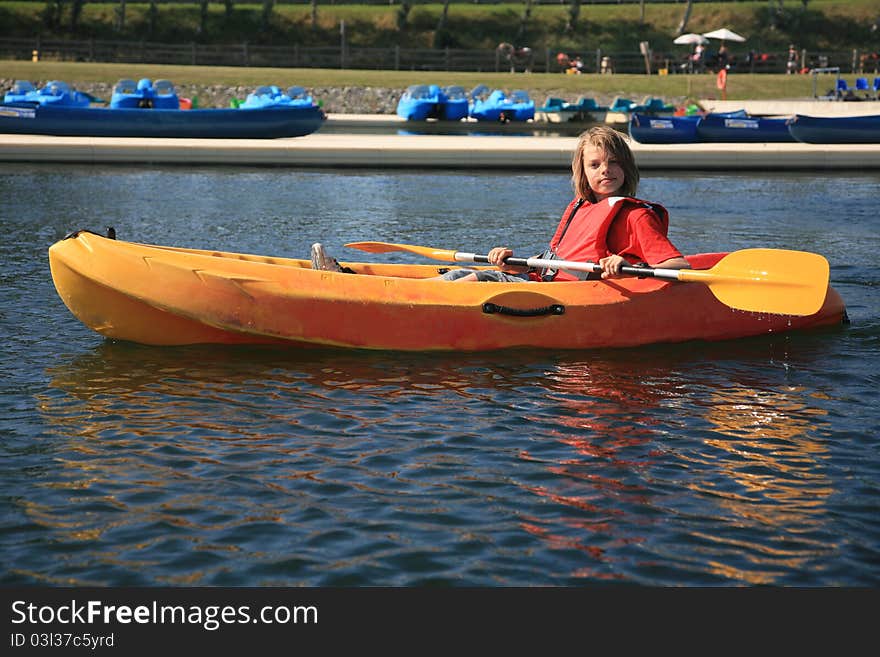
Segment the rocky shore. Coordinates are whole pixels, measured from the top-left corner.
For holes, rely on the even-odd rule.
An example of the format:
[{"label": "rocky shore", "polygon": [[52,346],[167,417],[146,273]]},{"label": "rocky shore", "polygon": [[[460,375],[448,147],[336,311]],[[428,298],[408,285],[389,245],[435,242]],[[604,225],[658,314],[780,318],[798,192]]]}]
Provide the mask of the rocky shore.
[{"label": "rocky shore", "polygon": [[[373,87],[316,87],[307,89],[327,113],[352,114],[394,114],[402,90]],[[204,86],[188,85],[178,85],[178,92],[181,96],[196,99],[198,107],[229,107],[233,98],[243,100],[254,90],[249,87],[227,87],[219,85]],[[109,99],[112,89],[103,91],[104,95],[83,89],[100,97]]]}]

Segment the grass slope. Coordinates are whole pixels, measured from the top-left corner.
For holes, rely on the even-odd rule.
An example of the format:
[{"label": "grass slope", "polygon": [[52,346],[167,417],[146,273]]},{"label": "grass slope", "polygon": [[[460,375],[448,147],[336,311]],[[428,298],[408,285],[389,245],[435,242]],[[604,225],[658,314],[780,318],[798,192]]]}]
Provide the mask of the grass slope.
[{"label": "grass slope", "polygon": [[[714,75],[591,75],[573,76],[550,73],[514,74],[354,70],[217,67],[51,62],[0,61],[0,70],[7,79],[26,79],[32,81],[58,79],[73,83],[112,82],[124,77],[135,78],[169,79],[178,85],[211,85],[255,87],[261,84],[300,85],[307,87],[373,87],[402,89],[412,84],[458,84],[468,89],[484,83],[491,88],[527,88],[536,100],[542,103],[544,94],[553,91],[575,99],[579,95],[623,95],[635,98],[650,95],[666,98],[687,97],[718,98]],[[812,76],[760,74],[733,74],[728,77],[728,99],[812,98]],[[818,91],[823,94],[833,82],[827,79],[820,81]]]}]

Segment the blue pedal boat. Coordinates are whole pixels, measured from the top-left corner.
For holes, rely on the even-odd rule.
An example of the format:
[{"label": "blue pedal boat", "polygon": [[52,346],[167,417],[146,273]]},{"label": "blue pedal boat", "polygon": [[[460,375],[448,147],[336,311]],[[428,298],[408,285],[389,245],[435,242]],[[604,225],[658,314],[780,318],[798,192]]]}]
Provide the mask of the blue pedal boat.
[{"label": "blue pedal boat", "polygon": [[140,109],[171,109],[176,110],[180,109],[180,99],[172,83],[168,80],[161,79],[154,82],[146,77],[136,83],[130,79],[123,79],[117,82],[112,93],[110,104],[111,109],[135,108]]},{"label": "blue pedal boat", "polygon": [[444,88],[441,94],[441,118],[444,120],[459,121],[468,117],[469,111],[469,101],[467,93],[463,87],[456,85],[452,85]]},{"label": "blue pedal boat", "polygon": [[157,81],[155,85],[145,78],[136,84],[130,80],[122,80],[116,85],[109,107],[79,106],[44,104],[34,101],[3,102],[0,106],[0,133],[15,134],[35,134],[61,136],[194,138],[225,138],[229,139],[297,137],[313,133],[321,127],[326,117],[321,108],[313,104],[277,103],[261,107],[235,108],[180,109],[180,101],[171,82]]},{"label": "blue pedal boat", "polygon": [[414,85],[407,88],[402,95],[395,110],[397,115],[409,121],[422,121],[430,119],[457,121],[467,117],[468,113],[468,95],[462,87],[453,85],[441,89],[438,85]]},{"label": "blue pedal boat", "polygon": [[275,85],[264,85],[256,88],[254,92],[248,95],[244,101],[238,105],[238,109],[249,109],[273,107],[310,107],[316,105],[313,98],[302,86],[291,86],[285,91]]},{"label": "blue pedal boat", "polygon": [[471,92],[472,101],[469,108],[469,115],[480,121],[493,121],[505,123],[511,121],[527,121],[535,117],[535,104],[525,91],[519,90],[513,91],[509,96],[503,91],[498,89],[494,90],[486,96],[485,92],[489,89],[484,85],[480,85]]},{"label": "blue pedal boat", "polygon": [[577,102],[571,103],[557,97],[548,97],[543,106],[536,110],[544,120],[553,123],[578,122],[585,121],[602,121],[609,109],[607,106],[601,106],[594,98],[586,97],[580,97]]},{"label": "blue pedal boat", "polygon": [[87,107],[93,102],[102,102],[89,94],[71,89],[66,82],[55,80],[49,82],[43,87],[38,89],[28,80],[17,80],[10,91],[5,94],[3,102],[10,103],[20,102],[69,107]]},{"label": "blue pedal boat", "polygon": [[397,115],[409,121],[423,121],[429,118],[436,118],[440,102],[440,88],[436,85],[412,85],[405,90],[398,103],[396,110]]}]

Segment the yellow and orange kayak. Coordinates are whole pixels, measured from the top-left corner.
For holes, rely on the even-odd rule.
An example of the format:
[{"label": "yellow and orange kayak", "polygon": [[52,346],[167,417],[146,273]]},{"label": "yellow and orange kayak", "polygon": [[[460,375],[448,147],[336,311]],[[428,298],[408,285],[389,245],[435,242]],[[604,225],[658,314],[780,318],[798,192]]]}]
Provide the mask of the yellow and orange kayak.
[{"label": "yellow and orange kayak", "polygon": [[[629,346],[700,339],[714,341],[838,324],[845,319],[845,306],[839,294],[829,286],[820,311],[803,317],[736,310],[718,300],[706,286],[697,283],[634,278],[575,282],[455,283],[432,279],[446,267],[434,265],[344,263],[357,274],[311,270],[310,261],[304,260],[149,245],[110,239],[83,230],[53,244],[49,250],[50,269],[57,291],[71,312],[85,325],[108,338],[153,345],[279,343],[299,347],[320,346],[417,351],[438,350],[478,351],[524,347],[571,349]],[[706,254],[688,257],[696,269],[711,267],[725,254]]]}]

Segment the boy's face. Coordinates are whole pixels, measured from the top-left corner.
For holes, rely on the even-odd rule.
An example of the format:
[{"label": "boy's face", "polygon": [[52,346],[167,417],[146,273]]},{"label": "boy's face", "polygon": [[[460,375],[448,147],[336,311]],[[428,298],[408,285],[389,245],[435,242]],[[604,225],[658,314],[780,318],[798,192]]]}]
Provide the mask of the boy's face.
[{"label": "boy's face", "polygon": [[588,144],[584,151],[583,158],[583,165],[587,180],[597,200],[601,200],[609,196],[615,195],[623,185],[625,180],[623,168],[614,156],[607,153],[604,149]]}]

